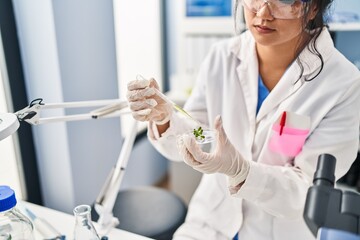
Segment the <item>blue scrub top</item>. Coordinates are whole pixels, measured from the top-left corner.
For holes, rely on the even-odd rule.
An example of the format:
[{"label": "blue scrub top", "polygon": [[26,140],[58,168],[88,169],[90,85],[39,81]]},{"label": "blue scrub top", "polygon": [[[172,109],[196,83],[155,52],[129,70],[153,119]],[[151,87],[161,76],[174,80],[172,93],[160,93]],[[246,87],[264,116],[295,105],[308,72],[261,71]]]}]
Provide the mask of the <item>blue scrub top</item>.
[{"label": "blue scrub top", "polygon": [[262,104],[265,99],[269,94],[269,90],[267,88],[264,84],[260,74],[259,73],[258,82],[258,100],[256,112],[257,114]]}]

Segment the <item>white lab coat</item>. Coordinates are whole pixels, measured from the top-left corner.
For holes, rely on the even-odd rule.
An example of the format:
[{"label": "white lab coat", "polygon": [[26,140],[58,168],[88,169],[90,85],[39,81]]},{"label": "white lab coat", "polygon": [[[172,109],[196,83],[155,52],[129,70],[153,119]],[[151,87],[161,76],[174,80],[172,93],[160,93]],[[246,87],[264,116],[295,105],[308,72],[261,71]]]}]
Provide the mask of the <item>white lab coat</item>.
[{"label": "white lab coat", "polygon": [[[213,126],[213,122],[218,113],[222,116],[224,128],[230,141],[244,157],[251,163],[249,173],[244,184],[236,194],[229,194],[227,176],[220,174],[205,174],[190,203],[186,222],[179,228],[174,237],[175,240],[195,239],[214,240],[231,239],[239,231],[239,240],[302,240],[314,239],[302,218],[307,189],[311,185],[318,157],[321,153],[329,153],[337,158],[336,179],[345,174],[356,157],[359,141],[360,73],[345,57],[334,48],[329,32],[325,27],[317,41],[317,48],[324,59],[324,68],[316,78],[309,82],[304,81],[304,77],[308,78],[319,71],[320,60],[306,49],[300,55],[304,68],[303,77],[297,82],[301,69],[296,61],[291,65],[265,100],[257,115],[256,110],[258,94],[258,64],[254,40],[249,31],[241,35],[214,45],[203,63],[194,90],[184,107],[201,121]],[[295,158],[271,151],[268,146],[272,131],[272,126],[284,111],[293,112],[297,114],[310,117],[311,121],[310,131],[301,151]],[[154,125],[150,122],[148,135],[155,148],[169,159],[180,160],[176,147],[175,136],[193,127],[184,119],[175,114],[171,118],[169,129],[160,137]]]}]

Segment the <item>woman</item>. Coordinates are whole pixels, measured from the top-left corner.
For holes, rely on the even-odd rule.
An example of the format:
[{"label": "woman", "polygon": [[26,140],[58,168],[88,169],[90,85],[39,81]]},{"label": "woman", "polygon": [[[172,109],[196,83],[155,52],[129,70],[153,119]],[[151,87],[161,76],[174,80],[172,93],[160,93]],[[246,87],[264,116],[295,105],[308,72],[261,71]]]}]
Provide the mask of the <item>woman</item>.
[{"label": "woman", "polygon": [[174,235],[174,239],[232,239],[237,233],[240,240],[265,240],[314,239],[303,220],[302,216],[307,190],[311,184],[319,154],[327,153],[337,158],[336,179],[346,173],[357,154],[359,137],[360,77],[359,70],[335,49],[329,33],[323,22],[324,15],[332,0],[242,0],[235,3],[243,5],[248,31],[231,39],[220,42],[213,47],[202,65],[195,87],[185,106],[186,110],[200,122],[215,129],[217,144],[211,153],[202,152],[192,135],[184,134],[197,125],[174,113],[171,106],[158,97],[154,88],[158,88],[155,80],[135,80],[128,84],[128,99],[135,119],[149,122],[148,135],[154,146],[167,158],[175,160],[182,159],[196,170],[205,173],[190,203],[186,220]]}]

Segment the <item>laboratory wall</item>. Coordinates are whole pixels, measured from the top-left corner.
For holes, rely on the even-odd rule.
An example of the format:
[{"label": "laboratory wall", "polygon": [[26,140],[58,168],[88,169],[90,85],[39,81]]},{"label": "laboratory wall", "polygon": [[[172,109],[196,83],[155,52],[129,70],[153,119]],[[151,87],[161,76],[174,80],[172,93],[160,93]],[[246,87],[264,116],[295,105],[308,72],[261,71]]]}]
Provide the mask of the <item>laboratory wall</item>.
[{"label": "laboratory wall", "polygon": [[[20,162],[17,161],[17,148],[19,147],[16,140],[16,136],[10,136],[0,141],[0,154],[1,152],[0,161],[0,184],[9,186],[16,191],[18,199],[24,199],[24,195],[26,198],[26,192],[24,188],[23,182],[23,177],[20,172],[21,166],[19,166]],[[7,73],[3,48],[2,40],[0,37],[0,113],[4,113],[11,112],[12,105],[11,99],[9,95]],[[4,124],[2,120],[0,116],[0,123]]]},{"label": "laboratory wall", "polygon": [[[331,12],[337,15],[339,21],[345,23],[349,21],[353,21],[356,23],[352,25],[356,26],[355,27],[345,30],[336,31],[334,39],[335,41],[335,46],[351,61],[360,69],[360,50],[359,46],[360,40],[360,0],[337,0],[333,2],[333,7]],[[342,19],[339,18],[343,15]]]},{"label": "laboratory wall", "polygon": [[[14,0],[15,11],[29,103],[34,98],[43,98],[45,103],[56,103],[113,99],[119,98],[119,83],[117,73],[116,48],[114,22],[114,9],[112,0],[36,0],[30,1]],[[93,204],[108,174],[117,161],[119,156],[123,141],[123,137],[121,133],[121,124],[119,118],[106,118],[108,119],[50,123],[31,127],[33,131],[44,205],[48,207],[70,213],[77,204]],[[135,147],[123,180],[123,188],[139,185],[149,185],[160,179],[166,171],[166,160],[160,157],[147,141],[146,137],[139,141],[139,145]],[[41,117],[55,117],[88,112],[90,108],[72,109],[65,109],[59,108],[41,112]],[[139,155],[148,157],[149,161],[141,162]]]},{"label": "laboratory wall", "polygon": [[[332,7],[329,12],[330,14],[339,13],[347,16],[351,15],[356,22],[356,26],[355,29],[351,28],[345,28],[345,30],[336,31],[335,38],[337,48],[349,59],[354,62],[359,61],[360,57],[360,49],[358,46],[360,33],[360,29],[357,24],[360,24],[360,0],[334,0]],[[177,74],[182,70],[180,69],[182,63],[179,63],[179,58],[180,50],[178,44],[179,32],[183,31],[181,22],[185,17],[183,12],[181,12],[181,6],[186,4],[186,0],[167,0],[166,17],[167,33],[166,31],[168,49],[167,56],[168,60],[167,65],[168,69],[168,73],[170,77]],[[217,35],[215,32],[214,27],[210,25],[205,29],[199,30],[198,36],[207,31],[209,32],[213,31],[214,37],[224,35],[224,30],[219,30]],[[224,29],[228,29],[229,34],[232,30],[235,35],[235,30],[233,22],[226,22],[224,25]],[[346,18],[342,17],[341,22],[346,23]],[[218,18],[218,22],[222,21],[220,16]],[[194,18],[194,23],[196,23],[196,17]],[[203,1],[207,3],[212,1]]]},{"label": "laboratory wall", "polygon": [[[112,1],[84,0],[60,0],[52,1],[59,63],[63,96],[64,101],[77,101],[111,99],[118,99],[117,86],[114,33]],[[67,124],[68,143],[71,166],[71,175],[73,176],[74,206],[83,203],[89,203],[95,199],[100,190],[106,176],[116,160],[121,146],[120,125],[118,119],[104,119],[97,121],[91,121],[71,122]],[[64,113],[71,114],[81,112],[68,109]]]},{"label": "laboratory wall", "polygon": [[[21,62],[19,62],[19,51],[16,31],[14,30],[15,22],[12,3],[10,2],[1,1],[0,4],[0,114],[14,112],[14,107],[15,103],[11,93],[12,86],[10,83],[21,81]],[[9,186],[16,191],[16,195],[18,199],[23,199],[28,198],[34,200],[31,196],[27,194],[24,178],[25,180],[21,158],[19,141],[17,133],[13,134],[3,139],[4,135],[0,131],[1,138],[0,143],[0,184]],[[0,130],[4,128],[4,120],[0,115]],[[12,49],[8,49],[10,45]],[[33,180],[37,177],[33,176]],[[37,192],[35,188],[33,192]],[[17,100],[20,98],[14,98]]]},{"label": "laboratory wall", "polygon": [[[29,102],[36,98],[43,98],[45,103],[55,103],[118,98],[115,57],[115,50],[112,11],[112,1],[57,1],[35,0],[33,1],[14,1],[17,22]],[[107,174],[116,160],[121,145],[120,126],[118,119],[108,119],[101,121],[86,121],[66,123],[62,122],[41,125],[33,127],[44,205],[53,208],[70,213],[75,205],[81,203],[91,203],[96,197]],[[62,109],[58,109],[42,113],[42,117],[55,116],[61,116],[75,112]]]},{"label": "laboratory wall", "polygon": [[[352,62],[360,69],[360,49],[359,45],[360,41],[360,30],[358,31],[350,31],[338,32],[335,37],[336,41],[336,45],[337,49],[341,52]],[[360,4],[359,7],[360,9]]]}]

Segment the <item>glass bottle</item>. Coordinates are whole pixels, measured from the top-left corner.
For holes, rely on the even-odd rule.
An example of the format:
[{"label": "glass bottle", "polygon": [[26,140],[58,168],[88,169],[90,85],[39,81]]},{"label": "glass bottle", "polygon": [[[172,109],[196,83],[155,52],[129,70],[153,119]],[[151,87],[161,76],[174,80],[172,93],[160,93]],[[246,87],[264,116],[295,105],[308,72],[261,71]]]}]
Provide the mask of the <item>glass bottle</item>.
[{"label": "glass bottle", "polygon": [[88,205],[80,205],[76,207],[75,207],[73,213],[74,211],[75,218],[74,239],[75,240],[100,240],[100,239],[92,223],[91,218],[91,207]]},{"label": "glass bottle", "polygon": [[16,208],[17,201],[15,196],[15,192],[11,188],[7,186],[0,186],[0,240],[34,240],[33,229],[33,225],[31,221]]}]

